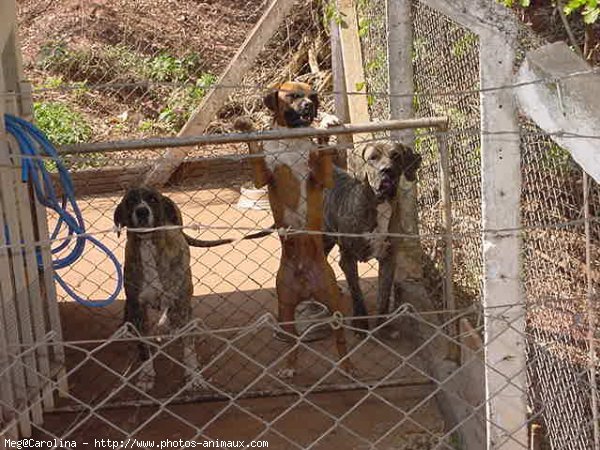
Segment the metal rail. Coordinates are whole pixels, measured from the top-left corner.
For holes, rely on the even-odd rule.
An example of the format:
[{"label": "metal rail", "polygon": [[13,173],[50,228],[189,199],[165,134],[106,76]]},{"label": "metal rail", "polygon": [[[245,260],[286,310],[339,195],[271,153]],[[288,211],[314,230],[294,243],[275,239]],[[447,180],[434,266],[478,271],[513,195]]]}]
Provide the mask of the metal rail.
[{"label": "metal rail", "polygon": [[258,132],[222,134],[210,134],[182,137],[154,138],[114,141],[69,145],[65,145],[58,148],[59,154],[84,154],[102,152],[113,152],[127,150],[143,150],[174,147],[185,147],[220,144],[226,144],[312,137],[378,132],[392,130],[423,128],[436,128],[442,130],[446,129],[448,122],[447,116],[403,120],[390,120],[386,121],[343,125],[324,129],[307,127],[299,128],[270,130]]}]

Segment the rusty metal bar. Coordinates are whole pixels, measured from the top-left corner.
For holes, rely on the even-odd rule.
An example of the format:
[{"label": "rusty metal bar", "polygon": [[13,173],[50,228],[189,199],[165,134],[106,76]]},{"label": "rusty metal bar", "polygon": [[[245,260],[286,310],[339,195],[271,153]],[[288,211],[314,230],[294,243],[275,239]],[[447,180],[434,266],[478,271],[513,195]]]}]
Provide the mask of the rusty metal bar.
[{"label": "rusty metal bar", "polygon": [[445,128],[449,120],[445,117],[432,117],[428,118],[401,120],[393,120],[356,124],[350,124],[324,129],[307,127],[299,128],[271,130],[258,132],[221,134],[209,134],[183,137],[155,138],[115,141],[69,145],[65,145],[58,148],[59,154],[82,154],[102,152],[113,152],[127,150],[143,150],[173,147],[187,147],[220,144],[226,144],[300,138],[377,132],[381,131],[420,128]]}]

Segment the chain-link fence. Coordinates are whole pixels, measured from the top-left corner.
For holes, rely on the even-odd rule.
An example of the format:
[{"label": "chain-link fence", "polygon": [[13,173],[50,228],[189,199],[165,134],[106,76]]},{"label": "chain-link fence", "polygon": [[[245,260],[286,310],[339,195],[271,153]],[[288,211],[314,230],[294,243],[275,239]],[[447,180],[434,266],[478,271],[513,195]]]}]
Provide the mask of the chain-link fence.
[{"label": "chain-link fence", "polygon": [[[283,338],[278,316],[277,274],[281,259],[281,242],[276,233],[258,240],[243,240],[212,248],[190,248],[190,268],[193,291],[188,324],[153,335],[124,325],[125,291],[103,309],[81,306],[61,286],[57,287],[69,390],[57,381],[57,368],[43,369],[29,356],[51,344],[53,336],[32,345],[11,347],[0,376],[15,380],[20,369],[62,396],[50,413],[34,418],[33,437],[91,443],[105,439],[117,447],[151,448],[149,441],[180,449],[177,440],[255,441],[271,448],[384,448],[405,449],[462,448],[465,433],[485,430],[485,400],[483,389],[483,315],[479,306],[482,293],[479,42],[477,36],[417,0],[413,5],[415,94],[412,102],[417,117],[447,116],[450,130],[443,136],[449,153],[456,310],[443,309],[444,250],[438,141],[430,129],[416,129],[415,148],[422,157],[418,178],[419,236],[424,251],[427,289],[436,310],[418,311],[408,304],[395,304],[393,311],[376,318],[378,262],[373,258],[358,264],[358,276],[371,317],[371,331],[357,329],[353,321],[308,309],[297,311],[295,327],[311,338],[295,341],[299,351],[296,376],[291,380],[281,371],[293,346]],[[34,83],[34,118],[56,144],[163,136],[178,133],[267,5],[260,1],[210,3],[136,2],[134,7],[117,0],[97,3],[83,1],[46,3],[19,2],[25,70]],[[523,185],[521,208],[524,230],[523,265],[527,304],[528,395],[531,421],[542,424],[551,449],[593,448],[592,384],[590,378],[588,281],[596,282],[596,267],[587,270],[582,173],[568,155],[532,124],[521,120]],[[200,239],[240,238],[252,231],[268,229],[273,222],[265,191],[253,189],[252,162],[243,143],[194,147],[162,190],[180,208],[185,232]],[[259,128],[269,121],[261,99],[269,84],[287,79],[307,81],[320,93],[322,110],[332,112],[330,46],[323,25],[331,20],[331,10],[317,2],[298,1],[260,55],[254,68],[233,91],[207,132],[229,133],[237,116],[250,115]],[[72,176],[87,234],[96,237],[118,261],[125,261],[127,236],[116,234],[114,215],[125,189],[138,183],[159,160],[162,149],[63,155]],[[357,5],[366,83],[346,90],[367,97],[372,120],[390,118],[386,9],[384,0],[360,0]],[[78,261],[58,274],[83,299],[110,298],[116,284],[114,260],[89,242]],[[40,399],[16,405],[2,402],[3,432],[39,406]],[[432,368],[432,352],[443,359],[447,345],[462,349],[461,365],[442,375]],[[340,366],[332,335],[342,329],[354,370]],[[336,247],[328,260],[344,290],[348,284]],[[454,423],[448,419],[444,403],[454,402],[466,412]],[[199,367],[190,367],[185,345],[193,336]],[[588,207],[594,217],[600,192],[593,182]],[[210,52],[205,35],[214,34],[223,52]],[[598,234],[592,221],[589,248],[594,261]],[[139,361],[139,344],[150,347],[152,357],[144,363]],[[142,384],[150,364],[155,372],[153,387]],[[48,217],[50,231],[62,219],[52,212]],[[60,190],[55,165],[49,160],[46,164]],[[525,449],[524,443],[509,435],[506,442]],[[16,251],[16,243],[5,242],[4,250]],[[355,314],[348,300],[343,316]],[[386,131],[372,142],[386,143]],[[21,171],[24,160],[10,160]],[[502,320],[506,310],[490,313]],[[461,323],[461,335],[449,332]]]},{"label": "chain-link fence", "polygon": [[[528,358],[529,394],[532,420],[542,422],[550,448],[594,448],[593,423],[595,415],[592,410],[593,391],[589,376],[589,319],[595,308],[590,308],[587,277],[596,282],[595,258],[597,243],[596,224],[591,224],[591,272],[586,276],[586,243],[583,222],[559,227],[555,225],[584,219],[584,193],[581,170],[570,157],[536,126],[522,118],[521,123],[523,186],[521,206],[524,228],[536,228],[524,233],[523,265],[527,305],[529,309],[527,325],[529,348]],[[465,306],[480,303],[482,284],[481,238],[474,231],[481,228],[480,138],[472,131],[479,128],[479,45],[477,36],[419,1],[413,4],[415,97],[413,103],[417,116],[448,115],[453,132],[448,138],[451,168],[451,196],[454,234],[464,236],[454,246],[454,281],[458,305]],[[439,214],[429,214],[441,202],[437,177],[439,156],[430,139],[417,135],[416,145],[424,157],[419,186],[420,225],[422,234],[439,233],[442,229]],[[377,91],[386,91],[387,65],[375,65],[376,57],[366,61],[367,84]],[[369,30],[363,41],[366,55],[373,55],[385,47],[385,38],[378,38],[386,31],[385,24]],[[424,243],[429,260],[438,270],[433,272],[432,289],[440,288],[439,273],[443,259],[440,247]],[[543,43],[524,28],[520,33],[519,56]],[[375,26],[378,12],[385,8],[385,1],[369,2],[364,21]],[[591,181],[589,210],[595,211],[597,185]],[[390,112],[385,107],[375,116],[386,118]]]}]

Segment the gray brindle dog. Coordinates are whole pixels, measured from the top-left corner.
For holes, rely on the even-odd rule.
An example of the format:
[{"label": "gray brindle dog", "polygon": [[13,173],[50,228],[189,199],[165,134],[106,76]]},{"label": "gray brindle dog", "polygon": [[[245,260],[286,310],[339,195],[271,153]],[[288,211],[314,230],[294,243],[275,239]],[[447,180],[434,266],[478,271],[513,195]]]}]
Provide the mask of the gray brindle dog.
[{"label": "gray brindle dog", "polygon": [[[325,231],[351,234],[388,233],[394,199],[402,177],[408,182],[414,182],[421,163],[421,157],[408,147],[398,143],[378,142],[365,147],[363,155],[365,162],[366,175],[364,180],[358,180],[338,167],[334,168],[334,188],[325,190],[324,207],[324,215]],[[377,303],[377,314],[387,314],[393,282],[394,268],[394,260],[391,250],[391,239],[387,236],[370,236],[360,237],[324,235],[324,247],[327,255],[337,243],[340,251],[339,264],[345,275],[353,301],[354,316],[368,316],[362,291],[359,284],[358,261],[364,262],[376,258],[379,263]],[[368,328],[368,319],[360,319],[356,325],[362,328]]]},{"label": "gray brindle dog", "polygon": [[[174,202],[154,189],[146,187],[137,187],[127,191],[114,213],[114,222],[117,227],[128,227],[125,252],[124,283],[126,297],[124,321],[131,324],[144,336],[174,331],[188,324],[192,317],[191,299],[193,292],[189,246],[202,247],[211,247],[231,243],[232,239],[225,239],[206,241],[195,239],[185,234],[181,228],[147,231],[134,231],[129,228],[155,228],[172,225],[179,226],[183,224],[180,210]],[[197,387],[203,383],[198,373],[198,364],[194,336],[184,336],[182,340],[183,346],[183,361],[188,370],[186,376],[192,379],[192,386]],[[139,344],[139,357],[142,363],[141,373],[136,384],[143,390],[150,390],[154,385],[155,371],[150,359],[151,353],[149,345],[143,343]]]}]

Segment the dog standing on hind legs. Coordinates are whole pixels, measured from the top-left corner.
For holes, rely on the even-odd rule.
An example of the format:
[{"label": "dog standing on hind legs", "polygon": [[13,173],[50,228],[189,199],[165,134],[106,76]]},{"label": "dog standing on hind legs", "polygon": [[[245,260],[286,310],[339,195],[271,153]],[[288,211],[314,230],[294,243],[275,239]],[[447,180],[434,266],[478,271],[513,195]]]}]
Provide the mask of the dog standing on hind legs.
[{"label": "dog standing on hind legs", "polygon": [[[202,247],[210,247],[232,243],[231,239],[204,241],[192,238],[184,233],[181,228],[169,229],[163,228],[147,232],[127,230],[124,271],[124,285],[126,297],[124,321],[131,324],[144,336],[177,330],[189,323],[192,318],[191,298],[193,293],[189,246]],[[143,187],[128,190],[114,212],[114,222],[117,227],[140,228],[157,228],[170,225],[179,226],[183,225],[181,212],[174,202],[154,189]],[[194,336],[186,335],[181,338],[183,345],[183,362],[187,369],[186,376],[192,379],[192,387],[198,387],[202,384],[196,352]],[[144,343],[139,343],[139,357],[142,363],[141,372],[137,384],[142,390],[149,391],[154,386],[155,370],[151,360],[151,347]]]},{"label": "dog standing on hind legs", "polygon": [[[318,150],[311,138],[296,138],[248,144],[251,155],[265,153],[263,157],[254,157],[250,160],[256,188],[267,186],[269,200],[276,228],[313,231],[323,231],[323,189],[333,186],[333,166],[331,154]],[[293,233],[280,235],[282,250],[280,264],[276,278],[276,289],[278,300],[278,314],[283,330],[290,334],[297,334],[293,323],[296,306],[302,301],[312,299],[327,305],[332,312],[342,311],[342,293],[336,281],[334,271],[327,261],[324,250],[322,237],[318,234]],[[319,102],[317,94],[305,83],[287,82],[278,86],[264,97],[264,104],[273,114],[273,128],[294,128],[311,126],[316,119]],[[343,327],[333,331],[340,359],[347,355],[346,342]],[[287,358],[285,370],[280,372],[280,376],[289,377],[294,376],[298,349],[294,349]],[[248,120],[238,119],[235,126],[240,131],[250,131],[254,128]],[[351,363],[346,358],[341,365],[347,371],[353,371]],[[338,125],[329,115],[325,120],[326,126]]]}]

